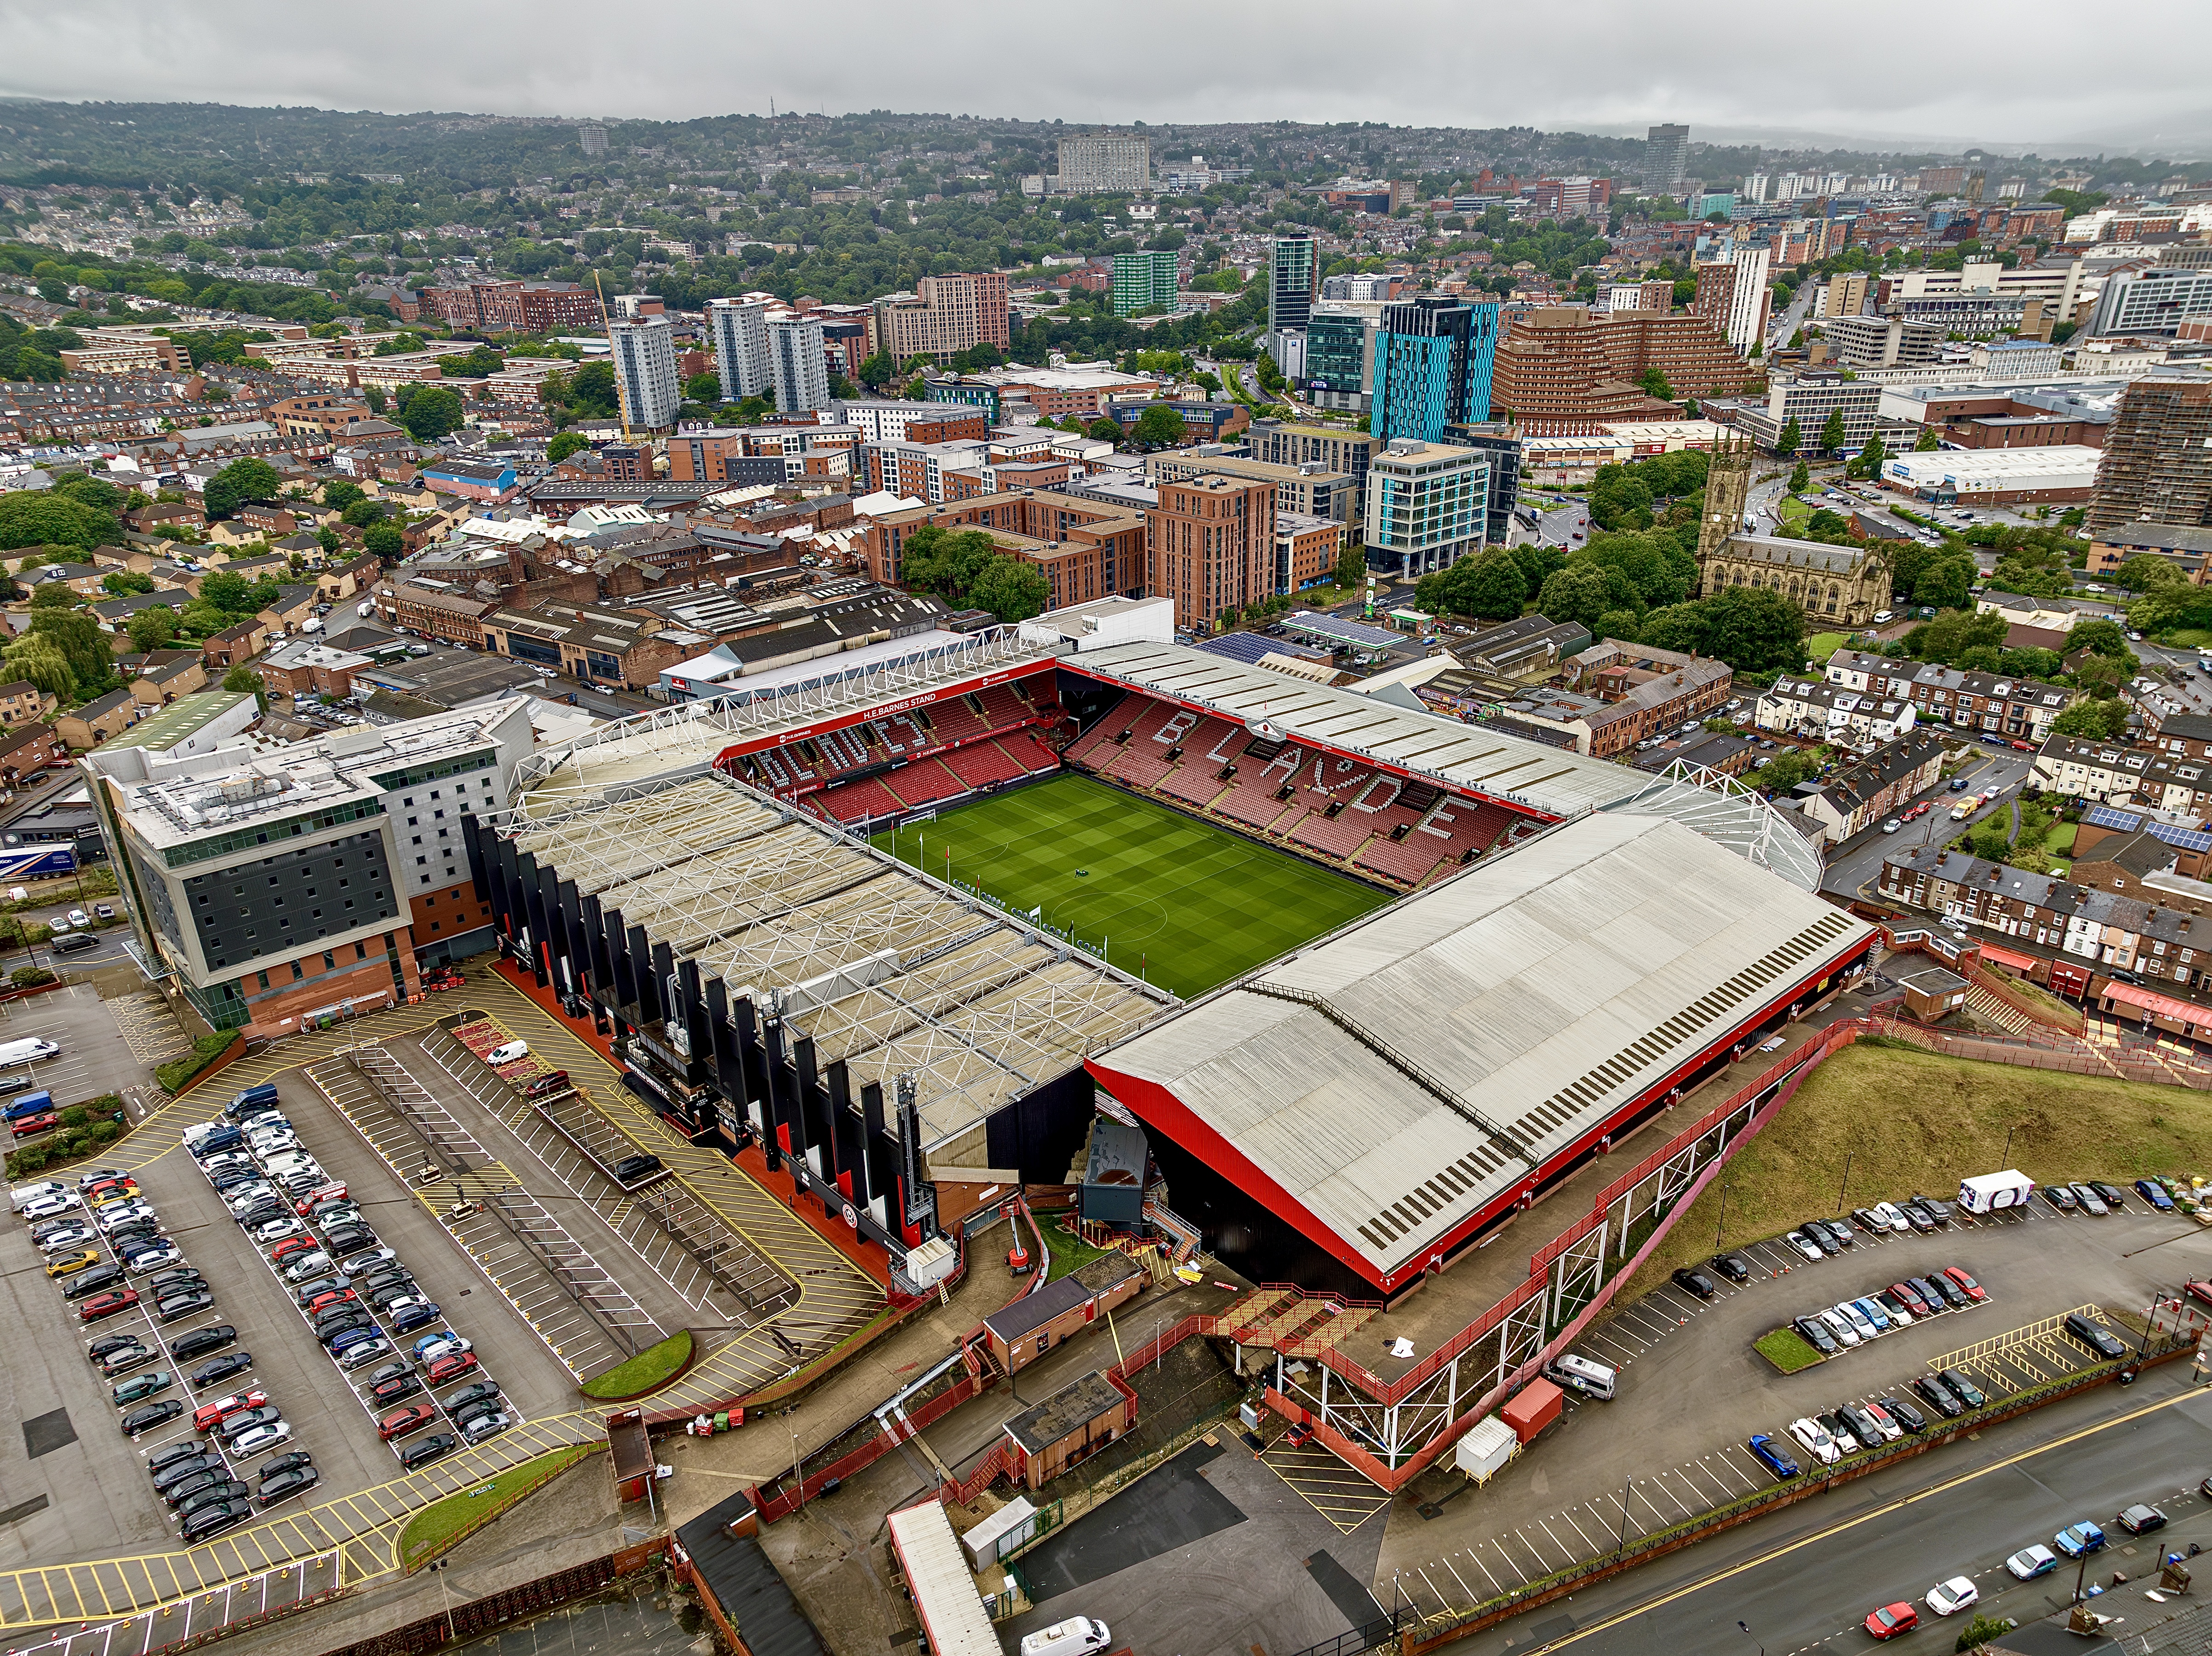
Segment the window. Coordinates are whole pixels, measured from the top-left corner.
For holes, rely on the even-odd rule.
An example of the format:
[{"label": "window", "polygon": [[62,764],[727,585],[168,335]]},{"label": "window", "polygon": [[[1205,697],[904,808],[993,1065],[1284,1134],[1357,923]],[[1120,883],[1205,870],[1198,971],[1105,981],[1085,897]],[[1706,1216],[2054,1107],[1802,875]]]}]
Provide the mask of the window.
[{"label": "window", "polygon": [[264,991],[268,990],[270,986],[270,978],[267,970],[261,970],[257,973],[258,986],[260,990]]},{"label": "window", "polygon": [[297,981],[303,980],[305,975],[304,970],[298,961],[295,961],[290,965],[293,980]]},{"label": "window", "polygon": [[355,944],[357,960],[365,960],[368,957],[366,943],[358,942]]}]

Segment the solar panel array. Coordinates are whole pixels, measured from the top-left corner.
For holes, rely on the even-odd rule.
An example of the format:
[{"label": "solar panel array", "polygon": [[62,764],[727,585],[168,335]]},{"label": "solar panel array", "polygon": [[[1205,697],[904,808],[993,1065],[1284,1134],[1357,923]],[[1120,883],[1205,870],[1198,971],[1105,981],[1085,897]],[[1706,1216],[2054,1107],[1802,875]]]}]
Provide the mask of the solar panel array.
[{"label": "solar panel array", "polygon": [[1204,640],[1191,646],[1198,650],[1248,664],[1256,664],[1267,655],[1279,655],[1309,660],[1327,660],[1326,653],[1279,639],[1248,632],[1232,632],[1213,638]]},{"label": "solar panel array", "polygon": [[2212,831],[2166,822],[2102,804],[2085,808],[2081,820],[2084,824],[2129,834],[2147,828],[2154,837],[2177,848],[2197,852],[2212,850]]}]

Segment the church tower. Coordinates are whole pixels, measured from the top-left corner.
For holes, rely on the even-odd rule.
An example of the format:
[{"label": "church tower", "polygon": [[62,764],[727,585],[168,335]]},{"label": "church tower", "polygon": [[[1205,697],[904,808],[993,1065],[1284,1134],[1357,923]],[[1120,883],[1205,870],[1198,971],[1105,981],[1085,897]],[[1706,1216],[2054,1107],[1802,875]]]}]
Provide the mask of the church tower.
[{"label": "church tower", "polygon": [[1711,455],[1696,555],[1701,571],[1729,537],[1742,532],[1753,463],[1753,446],[1749,436],[1729,436],[1719,438]]}]

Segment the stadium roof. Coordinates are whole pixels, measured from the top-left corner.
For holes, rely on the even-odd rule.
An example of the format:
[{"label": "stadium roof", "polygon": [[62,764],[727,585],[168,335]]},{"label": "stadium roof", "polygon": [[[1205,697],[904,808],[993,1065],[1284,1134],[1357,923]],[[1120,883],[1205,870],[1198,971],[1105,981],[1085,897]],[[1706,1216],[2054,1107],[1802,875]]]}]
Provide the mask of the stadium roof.
[{"label": "stadium roof", "polygon": [[514,793],[603,797],[616,791],[665,783],[701,773],[733,746],[773,740],[787,732],[860,716],[872,707],[942,690],[976,676],[1054,659],[1050,648],[1022,641],[1013,628],[993,628],[945,642],[941,633],[920,635],[914,648],[886,658],[870,649],[856,664],[842,654],[825,656],[818,671],[798,682],[779,682],[754,695],[740,679],[727,695],[609,722],[567,743],[548,745],[520,762],[514,776]]},{"label": "stadium roof", "polygon": [[1534,1170],[1680,1074],[1770,1006],[1844,961],[1871,930],[1784,879],[1747,875],[1738,857],[1679,822],[1642,814],[1598,813],[1557,827],[1221,990],[1091,1060],[1092,1071],[1114,1097],[1367,1277],[1388,1287],[1466,1234],[1479,1211],[1527,1186]]},{"label": "stadium roof", "polygon": [[1074,669],[1208,708],[1242,723],[1264,723],[1283,734],[1313,744],[1359,754],[1459,789],[1489,794],[1556,817],[1613,804],[1640,792],[1647,779],[1626,767],[1444,718],[1379,702],[1374,698],[1305,682],[1185,646],[1138,642],[1093,651],[1065,664]]},{"label": "stadium roof", "polygon": [[787,1027],[814,1040],[818,1064],[846,1060],[854,1086],[914,1073],[927,1148],[940,1147],[1024,1094],[1078,1067],[1088,1052],[1131,1033],[1176,1003],[1166,992],[1133,980],[960,890],[941,885],[832,826],[799,814],[719,773],[713,773],[611,800],[538,794],[490,822],[537,862],[671,949],[675,960],[696,959],[702,983],[718,977],[766,1013],[780,1004]]}]

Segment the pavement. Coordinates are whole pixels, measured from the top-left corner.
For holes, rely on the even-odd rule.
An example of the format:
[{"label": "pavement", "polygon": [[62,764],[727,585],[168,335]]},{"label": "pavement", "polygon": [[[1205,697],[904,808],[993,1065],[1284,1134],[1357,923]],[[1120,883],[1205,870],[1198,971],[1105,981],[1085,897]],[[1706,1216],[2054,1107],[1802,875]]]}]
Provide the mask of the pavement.
[{"label": "pavement", "polygon": [[[1466,1656],[1571,1650],[1590,1656],[1639,1656],[1652,1650],[1789,1653],[1867,1642],[1862,1621],[1876,1606],[1906,1598],[1921,1601],[1922,1627],[1887,1647],[1920,1656],[1951,1652],[1962,1623],[1930,1614],[1923,1597],[1934,1583],[1965,1574],[1980,1590],[1979,1611],[2031,1622],[2063,1609],[2079,1576],[2096,1586],[2119,1570],[2131,1580],[2092,1601],[2098,1612],[2125,1618],[2112,1632],[2136,1635],[2185,1605],[2150,1600],[2160,1553],[2212,1543],[2212,1509],[2193,1486],[2212,1462],[2212,1396],[2195,1383],[2186,1362],[2150,1369],[2134,1387],[2099,1387],[1807,1501],[1458,1642]],[[2104,1526],[2110,1538],[2106,1550],[2031,1582],[2016,1582],[2002,1566],[2006,1556],[2085,1518]],[[2112,1514],[2133,1501],[2154,1502],[2171,1520],[2166,1529],[2138,1542],[2117,1530]]]}]

